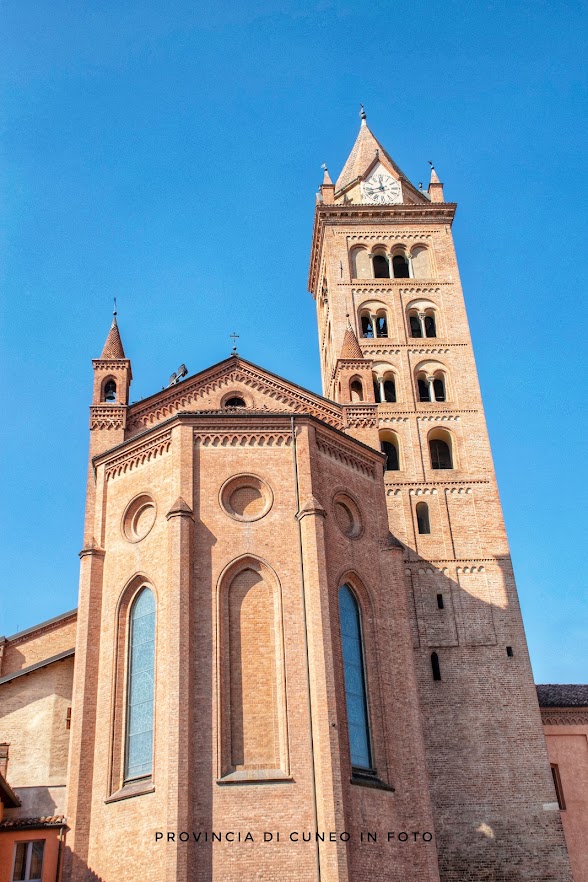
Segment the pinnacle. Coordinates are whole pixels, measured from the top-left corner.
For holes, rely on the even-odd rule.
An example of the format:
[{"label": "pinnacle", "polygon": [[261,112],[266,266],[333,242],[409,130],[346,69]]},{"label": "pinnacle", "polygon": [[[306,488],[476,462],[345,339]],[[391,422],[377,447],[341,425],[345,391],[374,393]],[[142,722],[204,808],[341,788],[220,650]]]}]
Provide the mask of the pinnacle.
[{"label": "pinnacle", "polygon": [[431,162],[431,174],[430,183],[441,183],[441,182],[436,171],[434,166],[433,166]]},{"label": "pinnacle", "polygon": [[113,318],[112,324],[105,342],[101,356],[102,360],[126,359],[117,323],[116,313]]},{"label": "pinnacle", "polygon": [[348,326],[344,335],[340,356],[341,359],[363,359],[364,357],[355,334],[350,326]]}]

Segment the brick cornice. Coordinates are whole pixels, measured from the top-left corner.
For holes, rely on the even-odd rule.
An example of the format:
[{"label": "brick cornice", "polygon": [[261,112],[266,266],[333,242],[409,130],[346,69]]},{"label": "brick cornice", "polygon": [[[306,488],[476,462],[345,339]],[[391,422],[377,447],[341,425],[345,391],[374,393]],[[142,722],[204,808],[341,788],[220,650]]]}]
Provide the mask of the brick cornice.
[{"label": "brick cornice", "polygon": [[540,707],[543,725],[588,725],[588,707],[574,708],[544,708]]}]

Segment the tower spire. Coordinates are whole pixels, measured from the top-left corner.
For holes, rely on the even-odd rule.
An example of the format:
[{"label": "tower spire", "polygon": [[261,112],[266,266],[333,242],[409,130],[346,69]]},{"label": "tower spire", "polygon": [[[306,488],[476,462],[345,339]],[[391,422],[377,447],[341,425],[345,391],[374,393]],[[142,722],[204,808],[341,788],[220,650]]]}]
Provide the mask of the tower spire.
[{"label": "tower spire", "polygon": [[115,297],[112,323],[103,348],[100,358],[103,360],[113,360],[126,358],[117,322],[116,298]]}]

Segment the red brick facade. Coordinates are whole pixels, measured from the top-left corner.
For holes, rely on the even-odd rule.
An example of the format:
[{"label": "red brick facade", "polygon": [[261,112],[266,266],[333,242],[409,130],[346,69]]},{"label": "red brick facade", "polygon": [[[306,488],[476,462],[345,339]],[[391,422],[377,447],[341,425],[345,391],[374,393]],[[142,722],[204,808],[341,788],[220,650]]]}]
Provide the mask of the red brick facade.
[{"label": "red brick facade", "polygon": [[[84,547],[81,566],[66,813],[69,826],[63,876],[69,882],[255,882],[438,882],[507,882],[571,882],[570,872],[542,730],[500,507],[451,233],[455,205],[446,202],[436,173],[428,196],[414,188],[364,125],[337,185],[326,176],[316,208],[309,287],[317,303],[324,399],[234,356],[134,405],[127,403],[131,371],[115,321],[95,370]],[[141,719],[150,740],[148,772],[129,776],[133,650],[129,636],[137,596],[146,585],[154,595],[155,617],[153,645],[153,714],[145,698]],[[355,603],[357,659],[350,664],[349,632],[342,633],[339,590],[347,584]],[[391,199],[380,204],[365,201],[365,188],[380,167]],[[351,730],[364,734],[370,762],[352,762]]]}]

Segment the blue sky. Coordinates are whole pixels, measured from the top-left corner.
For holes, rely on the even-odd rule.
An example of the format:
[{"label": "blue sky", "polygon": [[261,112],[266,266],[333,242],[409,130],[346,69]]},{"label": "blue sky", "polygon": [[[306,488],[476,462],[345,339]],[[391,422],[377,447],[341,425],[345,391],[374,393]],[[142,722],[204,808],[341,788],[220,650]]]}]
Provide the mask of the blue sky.
[{"label": "blue sky", "polygon": [[587,682],[585,532],[582,507],[587,456],[582,431],[586,381],[580,355],[585,349],[586,239],[586,7],[580,2],[330,2],[117,2],[82,3],[9,0],[3,4],[2,115],[3,242],[2,283],[3,426],[1,635],[11,633],[76,606],[92,375],[90,359],[100,354],[116,295],[123,342],[133,364],[132,401],[156,392],[182,361],[192,373],[229,355],[231,331],[238,330],[241,355],[318,392],[320,388],[314,305],[306,287],[314,202],[322,161],[337,175],[356,137],[360,101],[365,104],[371,129],[413,182],[426,181],[431,158],[445,184],[445,198],[459,203],[454,232],[497,472],[536,680],[540,682]]}]

